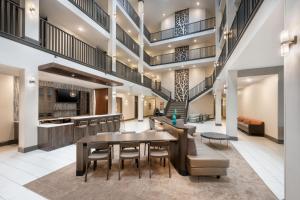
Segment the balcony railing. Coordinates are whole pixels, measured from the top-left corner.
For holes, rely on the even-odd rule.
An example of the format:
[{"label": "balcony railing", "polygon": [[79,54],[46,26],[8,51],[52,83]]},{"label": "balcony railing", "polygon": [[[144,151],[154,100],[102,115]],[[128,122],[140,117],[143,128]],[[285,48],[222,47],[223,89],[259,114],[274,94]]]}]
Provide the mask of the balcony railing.
[{"label": "balcony railing", "polygon": [[150,38],[150,42],[155,42],[170,39],[183,36],[208,30],[216,28],[215,27],[215,18],[211,18],[207,19],[192,23],[183,25],[182,27],[178,28],[173,28],[165,30],[160,31],[155,33],[151,33]]},{"label": "balcony railing", "polygon": [[25,17],[24,8],[21,8],[19,5],[12,1],[8,0],[0,0],[0,32],[8,34],[14,36],[22,38],[24,37],[25,29]]},{"label": "balcony railing", "polygon": [[237,11],[229,31],[229,35],[228,40],[226,40],[221,53],[218,59],[218,66],[216,70],[216,74],[219,75],[224,67],[227,61],[230,57],[235,48],[242,37],[248,26],[251,22],[260,6],[263,2],[265,0],[242,0]]},{"label": "balcony railing", "polygon": [[224,32],[227,18],[226,17],[226,6],[225,6],[222,17],[222,19],[219,29],[219,41],[220,41]]},{"label": "balcony railing", "polygon": [[[177,58],[175,53],[165,54],[152,57],[150,57],[150,65],[152,66],[166,64],[182,62],[189,61],[206,58],[215,57],[215,46],[207,46],[209,47],[205,47],[194,49],[192,49],[188,51],[187,55],[183,56],[180,56]],[[149,56],[147,53],[146,58],[144,55],[144,58],[149,59],[148,56]],[[145,60],[146,64],[148,60]]]},{"label": "balcony railing", "polygon": [[214,73],[210,76],[205,78],[205,80],[204,80],[191,89],[189,91],[189,101],[191,101],[201,95],[207,91],[212,88],[213,85],[215,80],[215,76]]},{"label": "balcony railing", "polygon": [[124,64],[118,61],[116,63],[116,70],[115,75],[120,78],[133,82],[139,84],[141,84],[141,74],[135,69],[131,68]]},{"label": "balcony railing", "polygon": [[109,32],[110,30],[110,18],[108,14],[94,1],[96,0],[68,0],[72,3],[88,16],[92,19],[102,27]]},{"label": "balcony railing", "polygon": [[144,34],[145,36],[148,40],[149,42],[151,39],[151,34],[147,27],[144,25]]},{"label": "balcony railing", "polygon": [[151,65],[151,57],[145,50],[144,52],[144,61],[149,65]]},{"label": "balcony railing", "polygon": [[132,6],[128,1],[129,0],[118,0],[119,3],[126,12],[137,26],[140,27],[140,19],[137,13]]},{"label": "balcony railing", "polygon": [[139,46],[125,31],[118,25],[117,24],[116,35],[116,36],[118,40],[119,41],[123,44],[134,53],[139,56]]}]

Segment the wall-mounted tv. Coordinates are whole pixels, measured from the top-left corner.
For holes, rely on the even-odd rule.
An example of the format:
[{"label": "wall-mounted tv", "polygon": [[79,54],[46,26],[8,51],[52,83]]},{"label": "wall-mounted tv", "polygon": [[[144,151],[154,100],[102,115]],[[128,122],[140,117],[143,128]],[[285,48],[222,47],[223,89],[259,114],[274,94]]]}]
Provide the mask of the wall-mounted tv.
[{"label": "wall-mounted tv", "polygon": [[71,97],[70,94],[70,90],[64,89],[57,89],[56,92],[56,102],[67,102],[65,103],[77,102],[79,97],[79,92],[75,92],[78,94],[74,97]]}]

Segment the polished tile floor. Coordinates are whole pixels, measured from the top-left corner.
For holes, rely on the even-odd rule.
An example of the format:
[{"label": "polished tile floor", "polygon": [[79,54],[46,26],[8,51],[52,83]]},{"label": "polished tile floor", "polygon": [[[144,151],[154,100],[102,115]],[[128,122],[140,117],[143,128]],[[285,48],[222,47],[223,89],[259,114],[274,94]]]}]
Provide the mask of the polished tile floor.
[{"label": "polished tile floor", "polygon": [[[27,200],[44,199],[44,198],[22,186],[26,184],[72,163],[75,162],[75,145],[72,145],[49,152],[38,150],[24,154],[17,152],[17,146],[13,145],[10,146],[0,147],[0,200],[18,199]],[[252,137],[247,136],[243,133],[239,133],[239,141],[231,143],[233,144],[250,165],[279,199],[283,199],[283,145],[279,145],[264,138]],[[149,123],[147,118],[142,122],[137,122],[136,120],[128,121],[121,125],[121,130],[142,132],[143,131],[149,129]],[[197,126],[197,132],[212,131],[216,131],[225,133],[225,126],[216,127],[213,122],[207,122],[203,124],[193,124]]]}]

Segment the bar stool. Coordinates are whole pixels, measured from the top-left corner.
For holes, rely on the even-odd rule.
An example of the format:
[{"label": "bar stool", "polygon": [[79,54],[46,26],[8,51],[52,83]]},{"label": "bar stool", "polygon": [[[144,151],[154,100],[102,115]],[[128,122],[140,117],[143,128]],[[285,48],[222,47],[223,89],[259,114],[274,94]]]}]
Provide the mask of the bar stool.
[{"label": "bar stool", "polygon": [[99,130],[99,125],[101,124],[99,124],[97,119],[92,119],[89,123],[88,132],[89,130],[89,135],[96,135]]},{"label": "bar stool", "polygon": [[106,121],[106,119],[101,119],[99,123],[100,123],[100,132],[108,132],[108,127]]},{"label": "bar stool", "polygon": [[114,132],[115,131],[114,128],[115,130],[114,125],[114,120],[112,116],[110,119],[109,117],[107,121],[106,124],[107,122],[108,132]]},{"label": "bar stool", "polygon": [[75,126],[74,131],[74,143],[75,143],[80,139],[88,135],[88,121],[79,121],[79,123]]},{"label": "bar stool", "polygon": [[120,117],[118,116],[116,117],[114,117],[114,122],[113,120],[114,128],[115,133],[116,132],[120,131]]}]

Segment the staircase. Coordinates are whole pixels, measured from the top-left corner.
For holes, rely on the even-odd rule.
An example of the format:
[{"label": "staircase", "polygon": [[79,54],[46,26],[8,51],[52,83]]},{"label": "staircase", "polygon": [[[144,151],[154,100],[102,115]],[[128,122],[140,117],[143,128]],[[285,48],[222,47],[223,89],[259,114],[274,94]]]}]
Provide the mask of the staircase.
[{"label": "staircase", "polygon": [[191,89],[189,91],[189,102],[193,101],[205,94],[212,90],[215,79],[215,73],[214,73],[210,76],[205,78],[205,80],[204,80]]},{"label": "staircase", "polygon": [[184,119],[182,120],[186,121],[187,115],[187,101],[185,102],[180,102],[172,100],[167,104],[169,104],[166,108],[166,113],[165,113],[168,117],[173,115],[175,108],[176,110],[176,114],[181,117],[176,117],[179,119]]}]

